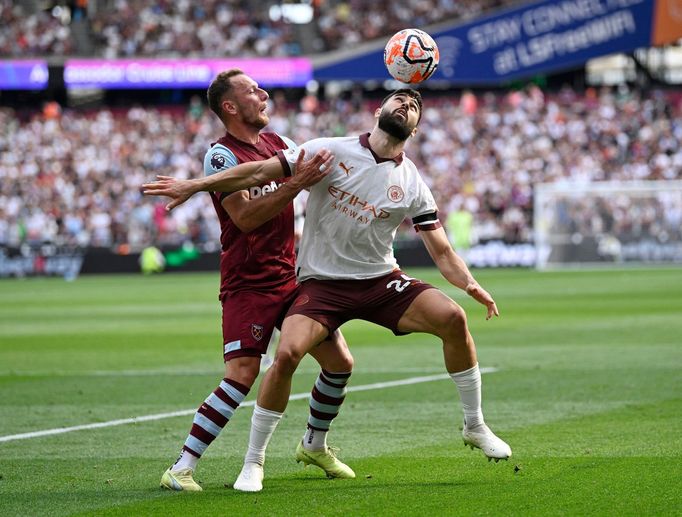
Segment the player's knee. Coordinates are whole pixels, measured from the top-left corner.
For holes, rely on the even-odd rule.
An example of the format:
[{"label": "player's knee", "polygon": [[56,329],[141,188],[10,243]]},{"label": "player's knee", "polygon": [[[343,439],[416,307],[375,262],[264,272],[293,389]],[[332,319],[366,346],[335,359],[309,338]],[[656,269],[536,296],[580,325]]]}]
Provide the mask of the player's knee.
[{"label": "player's knee", "polygon": [[256,369],[249,368],[234,372],[226,376],[226,377],[235,381],[249,388],[253,385],[258,375],[260,370]]},{"label": "player's knee", "polygon": [[303,355],[294,348],[286,347],[282,347],[281,343],[280,346],[276,354],[274,362],[271,368],[275,369],[282,374],[292,376],[302,359]]},{"label": "player's knee", "polygon": [[228,361],[225,365],[225,377],[233,380],[245,386],[250,387],[253,385],[260,371],[260,357],[240,357]]},{"label": "player's knee", "polygon": [[467,317],[465,312],[459,305],[453,304],[447,308],[445,314],[445,319],[446,323],[444,326],[446,333],[456,337],[464,336],[467,332]]}]

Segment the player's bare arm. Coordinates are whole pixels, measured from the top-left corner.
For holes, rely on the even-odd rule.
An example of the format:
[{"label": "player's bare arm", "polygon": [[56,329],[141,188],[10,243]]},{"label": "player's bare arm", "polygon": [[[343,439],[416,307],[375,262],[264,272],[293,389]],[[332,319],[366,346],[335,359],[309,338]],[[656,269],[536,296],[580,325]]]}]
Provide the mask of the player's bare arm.
[{"label": "player's bare arm", "polygon": [[231,194],[222,201],[222,205],[236,226],[243,232],[249,232],[257,228],[277,215],[303,190],[308,188],[321,180],[329,170],[320,172],[319,167],[302,162],[295,172],[295,176],[268,195],[250,198],[248,191],[244,190]]},{"label": "player's bare arm", "polygon": [[[171,202],[165,207],[169,211],[183,203],[193,195],[200,191],[233,192],[263,183],[283,176],[285,172],[282,164],[277,156],[266,160],[243,163],[231,168],[212,175],[196,179],[180,180],[166,176],[157,176],[157,182],[143,184],[143,194],[153,196],[165,196],[171,198]],[[328,150],[320,150],[309,160],[304,160],[305,152],[301,149],[296,164],[296,175],[304,176],[308,182],[319,176],[316,181],[328,174],[334,156]]]},{"label": "player's bare arm", "polygon": [[418,232],[430,255],[441,273],[450,283],[463,290],[478,302],[487,307],[487,314],[486,319],[499,315],[499,311],[493,298],[474,278],[464,261],[453,249],[443,228]]}]

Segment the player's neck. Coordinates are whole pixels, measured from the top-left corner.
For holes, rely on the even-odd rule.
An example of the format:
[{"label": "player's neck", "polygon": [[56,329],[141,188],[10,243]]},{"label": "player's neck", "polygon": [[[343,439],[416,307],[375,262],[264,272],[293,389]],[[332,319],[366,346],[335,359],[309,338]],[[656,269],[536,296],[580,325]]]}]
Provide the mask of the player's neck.
[{"label": "player's neck", "polygon": [[238,124],[231,124],[228,126],[226,126],[227,131],[233,136],[239,140],[254,145],[258,144],[259,140],[260,130],[250,126]]},{"label": "player's neck", "polygon": [[372,150],[375,154],[381,158],[392,159],[394,158],[403,152],[406,141],[397,139],[377,127],[375,127],[369,136],[369,143]]}]

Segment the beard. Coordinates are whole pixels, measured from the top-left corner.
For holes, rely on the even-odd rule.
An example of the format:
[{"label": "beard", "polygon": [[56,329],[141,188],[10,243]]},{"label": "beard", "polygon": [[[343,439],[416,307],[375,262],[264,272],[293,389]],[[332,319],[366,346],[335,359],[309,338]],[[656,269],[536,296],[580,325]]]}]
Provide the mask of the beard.
[{"label": "beard", "polygon": [[266,127],[269,123],[269,117],[267,113],[259,110],[255,112],[252,110],[248,110],[244,109],[241,114],[241,119],[242,123],[255,129],[259,131]]},{"label": "beard", "polygon": [[395,115],[386,111],[382,111],[379,117],[378,124],[379,128],[391,136],[401,141],[407,140],[411,134],[413,129],[408,126],[406,121]]},{"label": "beard", "polygon": [[267,126],[269,122],[269,116],[262,112],[259,116],[254,117],[248,121],[251,126],[260,130],[261,130]]}]

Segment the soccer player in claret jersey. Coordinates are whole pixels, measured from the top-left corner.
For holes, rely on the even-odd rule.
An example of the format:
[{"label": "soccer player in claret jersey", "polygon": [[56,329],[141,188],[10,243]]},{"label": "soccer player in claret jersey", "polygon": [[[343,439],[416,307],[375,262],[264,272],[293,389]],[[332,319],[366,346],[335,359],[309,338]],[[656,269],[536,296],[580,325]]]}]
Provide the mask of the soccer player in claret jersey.
[{"label": "soccer player in claret jersey", "polygon": [[[281,179],[264,182],[264,177],[246,191],[241,183],[232,193],[210,193],[221,226],[220,291],[225,369],[225,378],[199,408],[178,460],[163,475],[160,486],[174,490],[201,491],[193,476],[198,460],[227,423],[246,396],[258,375],[261,355],[265,353],[274,328],[279,326],[299,287],[295,276],[294,223],[293,200],[302,189],[309,187],[323,176],[316,165],[288,181]],[[204,170],[207,177],[222,170],[228,175],[236,164],[269,158],[294,145],[291,141],[274,133],[262,132],[269,120],[266,111],[268,95],[252,78],[238,70],[229,70],[218,75],[207,90],[209,106],[225,125],[226,133],[205,153]],[[324,469],[329,477],[354,477],[353,471],[334,456],[326,445],[326,433],[344,398],[346,385],[352,369],[352,358],[343,337],[339,332],[329,334],[329,338],[311,352],[323,368],[312,391],[311,409],[305,443],[314,463]],[[239,476],[234,486],[238,490],[252,491],[261,489],[263,454],[253,461],[262,462]],[[330,386],[333,402],[326,405],[323,413],[316,410],[315,399],[319,385]],[[256,407],[254,414],[267,411]],[[233,185],[238,177],[231,175]]]},{"label": "soccer player in claret jersey", "polygon": [[[371,133],[358,136],[312,140],[301,146],[308,154],[326,148],[334,157],[330,173],[310,188],[304,230],[297,262],[297,272],[302,288],[284,320],[275,361],[263,380],[258,394],[258,406],[269,411],[252,422],[261,429],[273,429],[287,405],[293,373],[303,356],[345,322],[354,319],[364,319],[381,325],[400,335],[416,332],[431,333],[442,340],[445,366],[458,390],[464,413],[463,438],[465,445],[480,448],[489,459],[509,459],[512,449],[491,431],[484,421],[481,404],[481,380],[474,341],[469,331],[465,311],[441,291],[402,272],[395,260],[392,247],[397,228],[406,217],[411,218],[428,251],[444,278],[486,307],[486,320],[500,315],[494,299],[474,278],[464,262],[453,250],[439,221],[435,201],[415,166],[403,152],[406,141],[415,134],[422,111],[421,96],[415,90],[401,89],[390,93],[375,112],[376,124]],[[208,189],[221,190],[222,177],[217,175],[203,182],[184,181],[180,184],[160,183],[151,193],[170,196],[178,204],[196,191]],[[302,161],[296,159],[298,150],[290,149],[278,152],[279,164],[272,158],[261,165],[269,174],[295,169]],[[264,450],[270,437],[267,433],[254,433],[252,427],[250,449]],[[254,164],[245,164],[239,173],[247,173]],[[306,458],[299,445],[298,459]],[[252,458],[246,457],[244,469],[248,468]]]}]

